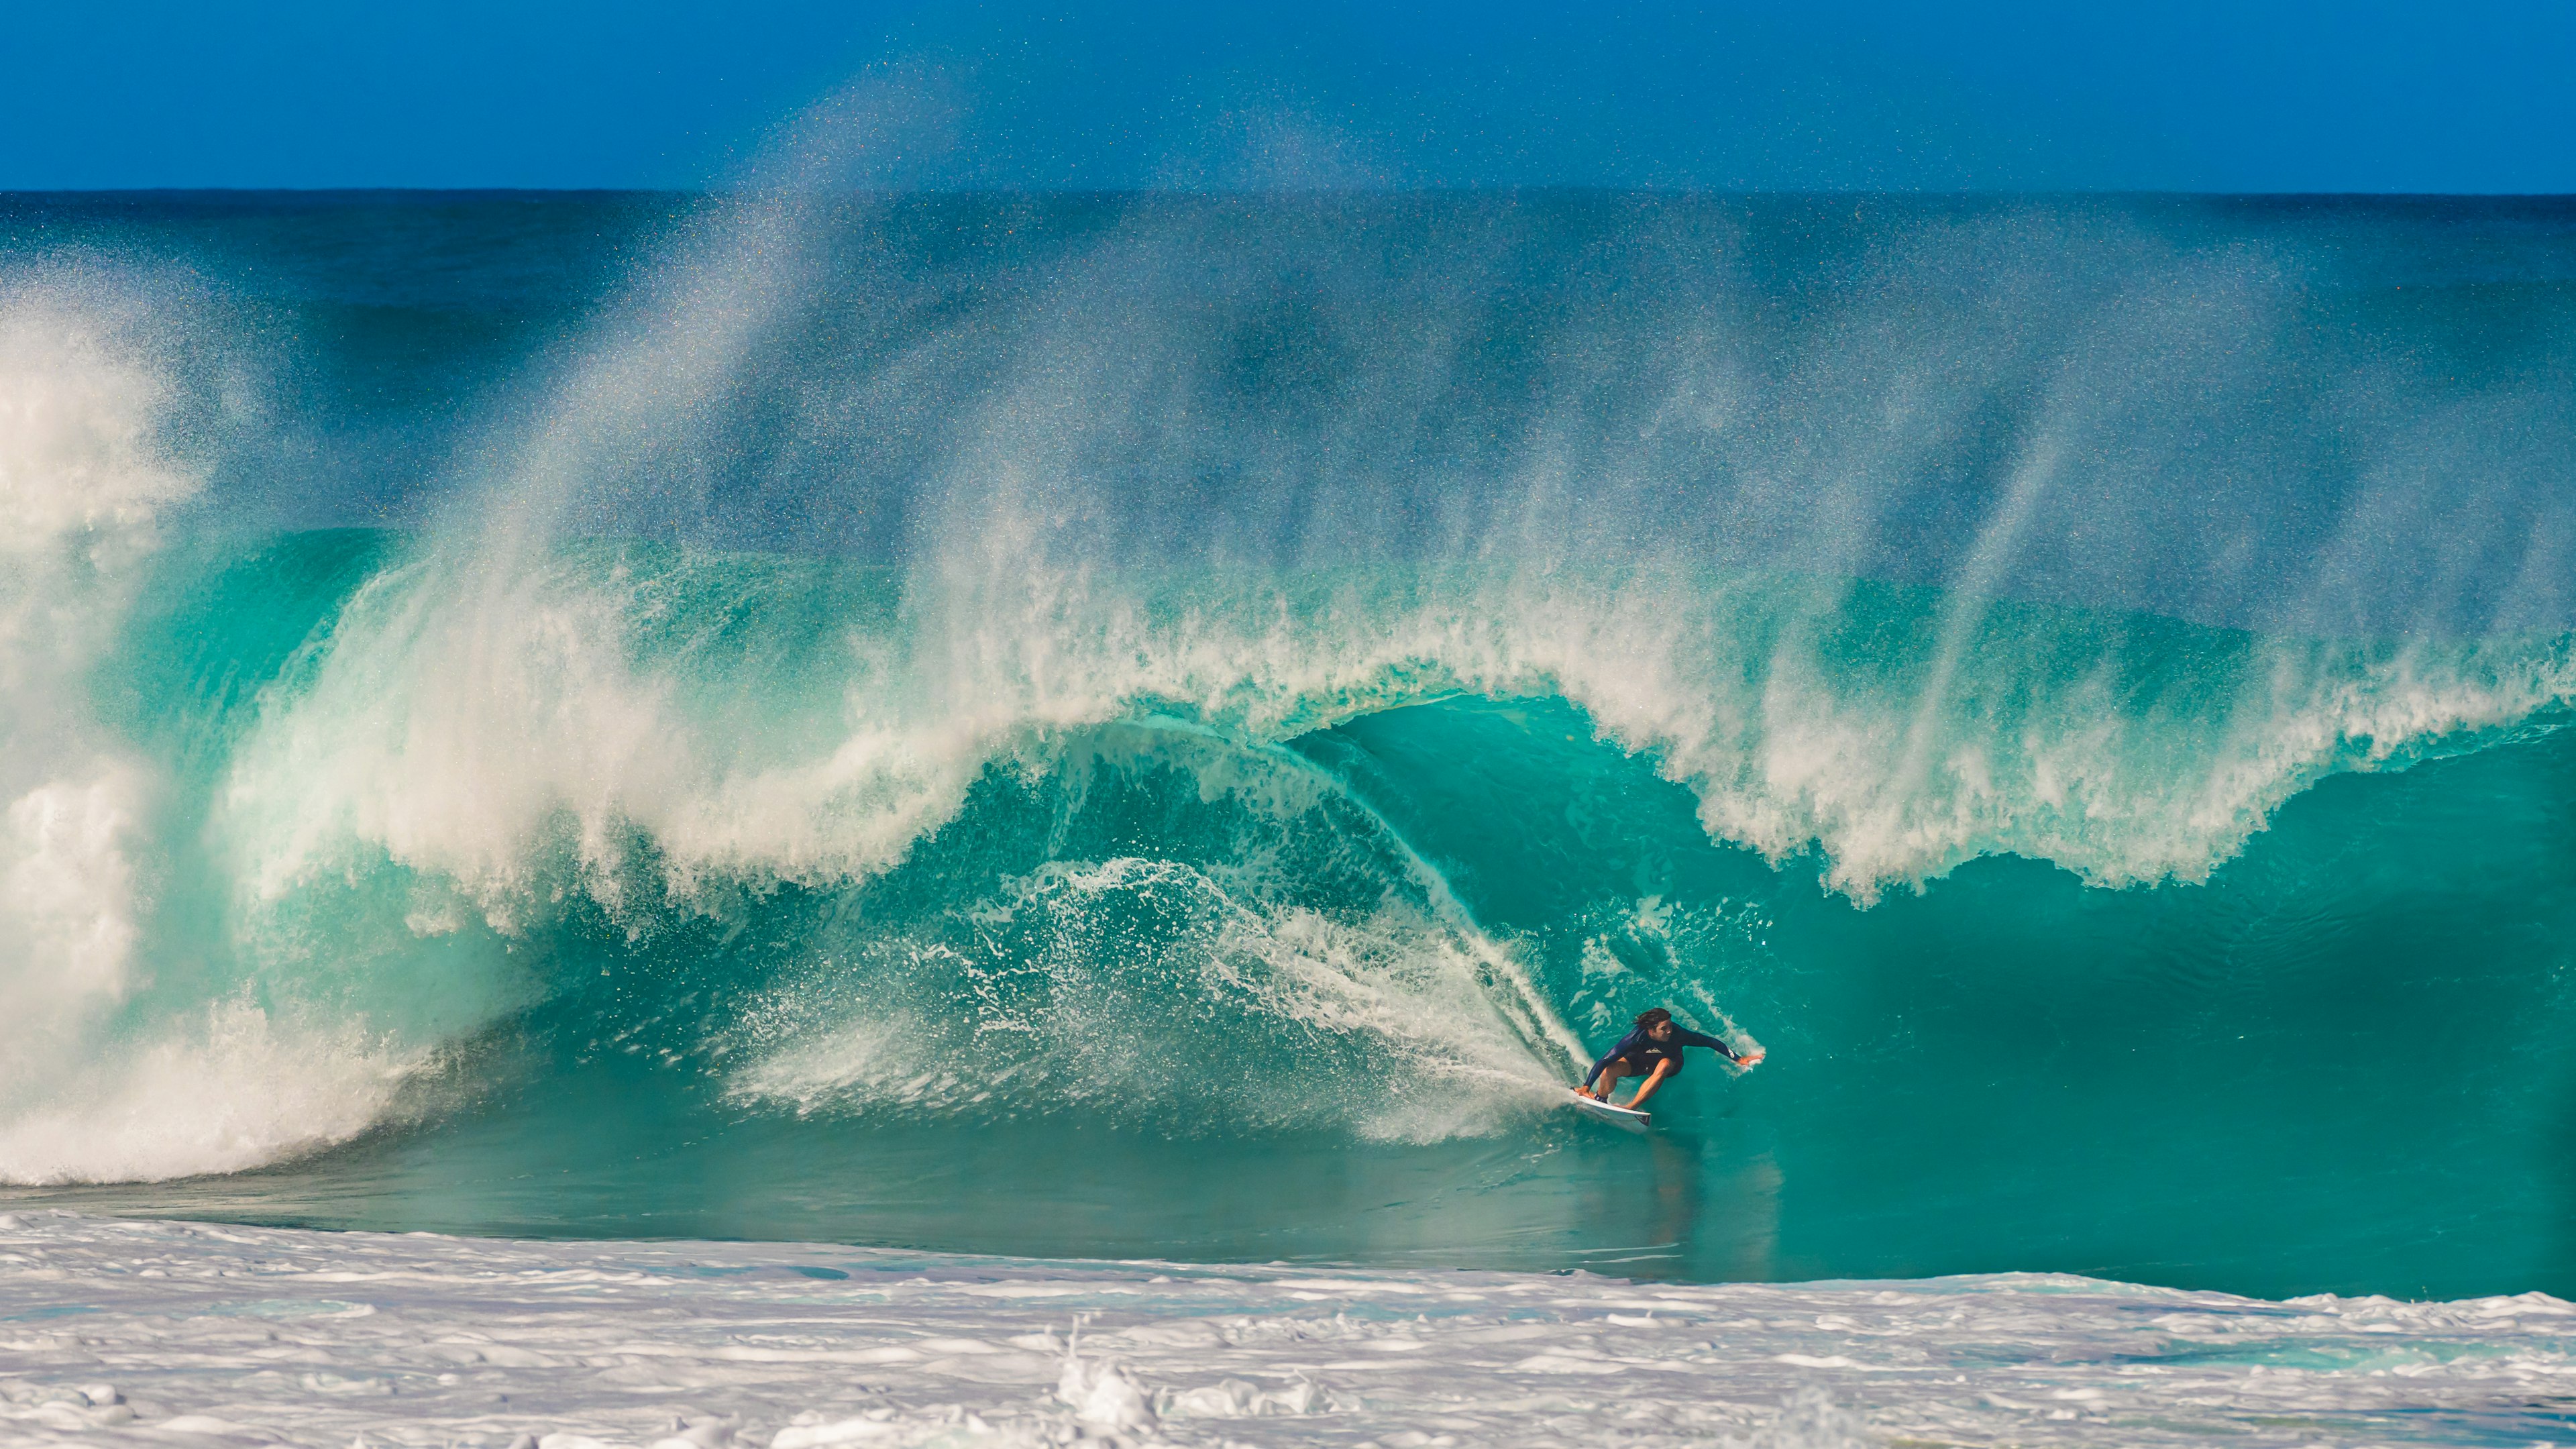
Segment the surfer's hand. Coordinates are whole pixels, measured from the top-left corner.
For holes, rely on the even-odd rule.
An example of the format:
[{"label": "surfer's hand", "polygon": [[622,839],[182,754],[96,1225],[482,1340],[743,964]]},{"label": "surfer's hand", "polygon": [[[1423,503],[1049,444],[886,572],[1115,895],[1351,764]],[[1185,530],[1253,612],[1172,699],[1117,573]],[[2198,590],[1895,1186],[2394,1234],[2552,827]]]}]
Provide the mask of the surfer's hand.
[{"label": "surfer's hand", "polygon": [[1737,1058],[1738,1065],[1747,1068],[1757,1065],[1764,1060],[1767,1054],[1765,1050],[1758,1048]]}]

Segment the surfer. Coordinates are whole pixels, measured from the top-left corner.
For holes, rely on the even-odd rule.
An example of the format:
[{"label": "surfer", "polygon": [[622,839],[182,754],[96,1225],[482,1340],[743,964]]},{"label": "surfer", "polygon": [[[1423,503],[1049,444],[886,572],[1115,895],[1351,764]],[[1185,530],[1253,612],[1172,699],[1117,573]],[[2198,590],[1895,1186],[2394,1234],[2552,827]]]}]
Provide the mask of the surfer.
[{"label": "surfer", "polygon": [[1632,1030],[1594,1064],[1578,1093],[1606,1103],[1617,1082],[1626,1075],[1646,1078],[1625,1106],[1636,1111],[1665,1082],[1682,1070],[1684,1047],[1699,1046],[1715,1050],[1731,1061],[1750,1068],[1763,1059],[1760,1048],[1740,1056],[1720,1039],[1677,1026],[1668,1008],[1656,1007],[1637,1015]]}]

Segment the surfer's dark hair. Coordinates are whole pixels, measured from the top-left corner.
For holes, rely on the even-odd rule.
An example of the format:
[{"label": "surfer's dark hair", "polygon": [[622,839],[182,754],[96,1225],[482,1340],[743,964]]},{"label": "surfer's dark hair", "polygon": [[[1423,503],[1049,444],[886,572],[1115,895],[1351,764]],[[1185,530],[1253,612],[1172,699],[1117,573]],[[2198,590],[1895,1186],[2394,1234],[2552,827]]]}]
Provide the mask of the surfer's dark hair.
[{"label": "surfer's dark hair", "polygon": [[1635,1019],[1634,1025],[1639,1028],[1649,1028],[1672,1020],[1672,1014],[1668,1008],[1656,1007],[1640,1013]]}]

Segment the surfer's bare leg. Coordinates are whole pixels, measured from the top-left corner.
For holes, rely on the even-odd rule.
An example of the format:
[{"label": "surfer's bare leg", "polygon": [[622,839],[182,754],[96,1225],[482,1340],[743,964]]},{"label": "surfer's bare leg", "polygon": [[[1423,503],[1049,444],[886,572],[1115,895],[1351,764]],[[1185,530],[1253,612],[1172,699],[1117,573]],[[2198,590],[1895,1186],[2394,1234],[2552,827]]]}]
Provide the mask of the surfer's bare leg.
[{"label": "surfer's bare leg", "polygon": [[1595,1100],[1608,1102],[1616,1085],[1626,1073],[1625,1063],[1613,1062],[1606,1067],[1593,1088],[1587,1094]]},{"label": "surfer's bare leg", "polygon": [[1625,1105],[1632,1110],[1640,1110],[1645,1102],[1660,1086],[1670,1073],[1671,1065],[1669,1061],[1658,1061],[1652,1073],[1638,1089],[1635,1095]]}]

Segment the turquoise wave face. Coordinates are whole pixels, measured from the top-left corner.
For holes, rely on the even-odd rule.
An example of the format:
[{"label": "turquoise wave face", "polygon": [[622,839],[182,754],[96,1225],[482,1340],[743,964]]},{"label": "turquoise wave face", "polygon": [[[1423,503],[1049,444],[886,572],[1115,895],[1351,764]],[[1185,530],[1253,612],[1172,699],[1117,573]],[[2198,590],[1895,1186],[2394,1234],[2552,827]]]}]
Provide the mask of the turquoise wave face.
[{"label": "turquoise wave face", "polygon": [[[1672,736],[1631,747],[1561,692],[1475,693],[1460,655],[1289,696],[1274,678],[1013,725],[934,771],[944,712],[885,769],[816,766],[901,724],[866,692],[916,690],[924,635],[886,571],[783,558],[583,547],[543,571],[554,608],[607,607],[622,642],[594,679],[640,746],[594,809],[548,763],[563,731],[601,747],[599,698],[502,694],[524,671],[450,665],[459,599],[416,539],[347,530],[171,561],[98,678],[123,734],[168,771],[155,831],[174,848],[144,932],[158,971],[97,1037],[102,1055],[196,1053],[268,1090],[356,1101],[340,1126],[231,1106],[211,1145],[198,1117],[136,1133],[130,1094],[21,1098],[13,1176],[159,1178],[43,1195],[134,1209],[379,1228],[845,1238],[1027,1253],[1582,1263],[1688,1276],[1887,1276],[2026,1265],[2277,1292],[2324,1287],[2449,1293],[2562,1282],[2565,960],[2572,748],[2545,704],[2510,728],[2444,736],[2402,771],[2328,750],[2257,833],[2240,817],[2205,833],[2194,879],[2108,884],[2082,871],[2132,841],[2132,881],[2175,859],[2173,818],[2087,838],[2036,794],[2013,799],[1994,828],[2065,841],[2072,869],[1971,836],[1862,898],[1816,848],[1772,855],[1710,834],[1711,783]],[[2065,658],[2077,701],[2123,700],[2128,714],[2046,716],[2047,676],[2018,673],[2030,710],[1998,715],[2036,755],[2047,725],[2136,745],[2134,816],[2220,770],[2249,698],[2275,719],[2292,661],[2338,701],[2379,678],[2369,657],[2159,622],[2020,608],[1988,621],[2014,669]],[[1559,1109],[1578,1062],[1653,1003],[1771,1054],[1750,1076],[1695,1061],[1640,1142]],[[1851,713],[1940,644],[1938,595],[1841,586],[1843,636],[1788,652],[1779,620],[1715,622]],[[1466,575],[1322,582],[1336,609],[1428,612],[1492,597]],[[1111,614],[1214,637],[1204,581]],[[1815,580],[1703,589],[1711,610],[1814,595]],[[74,1141],[23,1124],[82,1108],[128,1121]],[[2454,652],[2450,681],[2497,679],[2493,650]],[[1335,609],[1273,600],[1259,615],[1320,629]],[[2429,689],[2443,661],[2418,652],[2397,689]],[[886,811],[916,810],[917,833],[882,847]],[[691,790],[726,800],[722,831],[707,830]],[[1068,627],[1050,657],[1069,669],[1085,641]],[[203,1161],[227,1129],[246,1161]],[[1368,634],[1427,628],[1379,611]]]},{"label": "turquoise wave face", "polygon": [[[10,1195],[160,1213],[369,1228],[850,1240],[1020,1254],[1353,1259],[1781,1279],[2051,1269],[2267,1293],[2568,1291],[2570,789],[2566,305],[2576,228],[2543,204],[1922,203],[1471,197],[1198,202],[1164,198],[772,200],[14,202],[0,329],[0,1012],[0,1178]],[[1648,1005],[1769,1056],[1749,1075],[1699,1054],[1636,1138],[1567,1111],[1565,1085]]]}]

